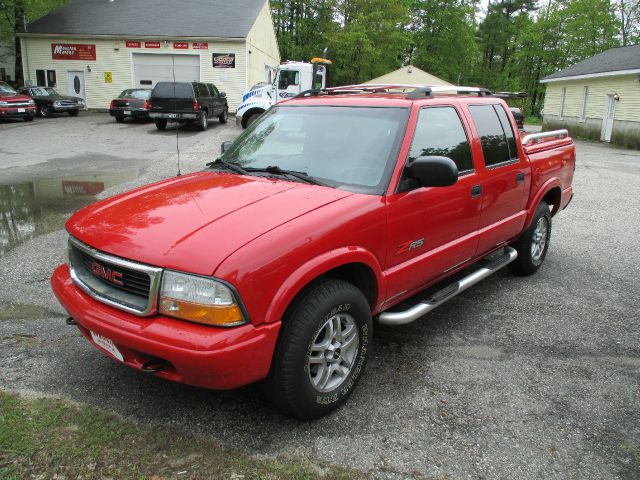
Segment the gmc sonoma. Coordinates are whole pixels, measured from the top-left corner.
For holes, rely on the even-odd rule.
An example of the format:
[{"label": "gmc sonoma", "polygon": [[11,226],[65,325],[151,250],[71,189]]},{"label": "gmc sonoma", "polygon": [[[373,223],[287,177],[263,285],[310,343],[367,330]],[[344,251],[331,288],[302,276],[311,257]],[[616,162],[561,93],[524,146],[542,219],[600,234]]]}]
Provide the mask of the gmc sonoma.
[{"label": "gmc sonoma", "polygon": [[52,278],[53,291],[87,340],[107,355],[131,367],[162,378],[206,388],[230,389],[261,380],[268,398],[282,411],[300,418],[315,418],[333,411],[347,399],[361,377],[370,354],[374,318],[381,324],[396,325],[412,322],[506,265],[519,275],[533,274],[543,263],[549,246],[552,218],[571,201],[576,148],[565,130],[522,136],[505,102],[485,90],[469,87],[419,87],[369,85],[307,91],[272,108],[231,143],[222,144],[223,154],[203,171],[163,181],[86,206],[67,221],[69,262],[56,268]]}]

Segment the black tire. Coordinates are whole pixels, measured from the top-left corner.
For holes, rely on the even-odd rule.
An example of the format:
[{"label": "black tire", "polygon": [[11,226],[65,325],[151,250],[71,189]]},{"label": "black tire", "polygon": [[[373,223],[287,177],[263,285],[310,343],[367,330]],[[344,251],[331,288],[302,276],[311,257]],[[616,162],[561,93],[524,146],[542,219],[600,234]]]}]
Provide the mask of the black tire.
[{"label": "black tire", "polygon": [[206,111],[202,111],[199,115],[198,117],[197,124],[199,130],[202,131],[206,131],[208,127],[208,115]]},{"label": "black tire", "polygon": [[228,109],[229,108],[225,107],[222,114],[218,117],[219,122],[222,124],[226,124],[228,120]]},{"label": "black tire", "polygon": [[167,120],[165,119],[155,119],[155,124],[157,129],[163,131],[166,129],[167,124]]},{"label": "black tire", "polygon": [[78,116],[79,112],[78,110],[71,110],[68,112],[70,116],[74,116],[72,117]]},{"label": "black tire", "polygon": [[33,121],[34,117],[35,116],[28,116],[23,118],[25,122],[29,122]]},{"label": "black tire", "polygon": [[[371,349],[372,321],[370,307],[363,293],[352,284],[338,279],[326,279],[306,289],[289,309],[284,317],[269,376],[265,382],[265,393],[274,406],[286,414],[303,419],[313,419],[330,413],[346,401],[356,386],[365,368]],[[342,332],[340,338],[329,342],[326,337],[329,323],[340,326]],[[328,364],[336,365],[336,370],[328,370],[330,382],[323,382],[320,369],[327,368]],[[318,338],[323,343],[328,341],[329,345],[324,351],[311,350]],[[326,391],[322,391],[313,383],[319,379],[326,387]],[[313,355],[325,366],[310,363]],[[337,368],[348,370],[341,375],[337,375]],[[353,343],[347,347],[350,337]]]},{"label": "black tire", "polygon": [[116,115],[115,118],[116,122],[120,123],[124,122],[125,118],[123,115]]},{"label": "black tire", "polygon": [[254,121],[258,119],[261,114],[259,113],[255,113],[248,117],[247,121],[245,123],[245,128],[248,128]]},{"label": "black tire", "polygon": [[38,110],[39,115],[43,118],[48,118],[51,116],[51,112],[50,108],[46,105],[43,105],[39,107]]},{"label": "black tire", "polygon": [[[518,256],[516,260],[509,264],[510,269],[514,274],[526,276],[531,275],[537,271],[544,261],[549,247],[552,223],[552,219],[549,206],[546,202],[542,201],[537,208],[530,226],[512,246],[517,250]],[[539,245],[542,238],[544,241],[544,247]]]}]

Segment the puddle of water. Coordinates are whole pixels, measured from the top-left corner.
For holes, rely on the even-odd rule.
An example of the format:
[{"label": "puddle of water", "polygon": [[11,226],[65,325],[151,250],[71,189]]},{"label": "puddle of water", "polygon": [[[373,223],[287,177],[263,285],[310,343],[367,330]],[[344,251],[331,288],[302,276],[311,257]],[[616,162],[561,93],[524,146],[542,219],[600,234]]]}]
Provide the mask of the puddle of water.
[{"label": "puddle of water", "polygon": [[17,246],[35,237],[61,229],[71,214],[86,205],[95,201],[97,195],[106,189],[137,177],[136,170],[114,174],[103,174],[57,178],[45,178],[9,185],[0,185],[0,258]]}]

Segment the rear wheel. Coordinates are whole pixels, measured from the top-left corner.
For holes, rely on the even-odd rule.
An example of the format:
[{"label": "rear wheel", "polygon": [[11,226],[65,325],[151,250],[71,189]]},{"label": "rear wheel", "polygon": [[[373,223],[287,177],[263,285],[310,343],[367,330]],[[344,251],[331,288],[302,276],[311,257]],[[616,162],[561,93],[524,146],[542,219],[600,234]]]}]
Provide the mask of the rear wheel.
[{"label": "rear wheel", "polygon": [[167,120],[165,119],[155,119],[155,124],[157,129],[163,131],[166,129],[167,124]]},{"label": "rear wheel", "polygon": [[266,393],[273,404],[285,413],[304,419],[312,419],[328,414],[346,401],[360,379],[370,353],[372,323],[370,307],[363,293],[353,285],[342,280],[328,279],[308,289],[300,297],[284,318],[269,377],[265,383]]},{"label": "rear wheel", "polygon": [[222,114],[218,117],[220,123],[222,124],[226,124],[228,119],[228,109],[229,108],[225,107]]},{"label": "rear wheel", "polygon": [[198,124],[198,130],[203,131],[207,130],[208,126],[208,118],[206,110],[199,113]]},{"label": "rear wheel", "polygon": [[549,246],[551,232],[552,220],[550,210],[548,204],[542,201],[538,206],[534,215],[531,225],[513,245],[518,253],[517,259],[509,264],[511,271],[519,275],[530,275],[536,272],[544,262]]}]

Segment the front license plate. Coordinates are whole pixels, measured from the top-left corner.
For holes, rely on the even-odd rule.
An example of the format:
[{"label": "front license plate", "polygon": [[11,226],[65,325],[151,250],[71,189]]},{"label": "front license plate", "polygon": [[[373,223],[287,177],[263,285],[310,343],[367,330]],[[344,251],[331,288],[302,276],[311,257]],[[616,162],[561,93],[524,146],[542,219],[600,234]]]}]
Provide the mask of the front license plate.
[{"label": "front license plate", "polygon": [[177,114],[169,114],[169,118],[176,118],[177,116]]},{"label": "front license plate", "polygon": [[131,111],[124,111],[125,116],[126,115],[130,115],[131,113]]},{"label": "front license plate", "polygon": [[23,108],[18,108],[18,113],[24,113],[26,110]]},{"label": "front license plate", "polygon": [[91,336],[94,342],[108,352],[117,359],[123,362],[124,360],[122,353],[118,349],[111,339],[103,336],[92,331],[90,331]]}]

